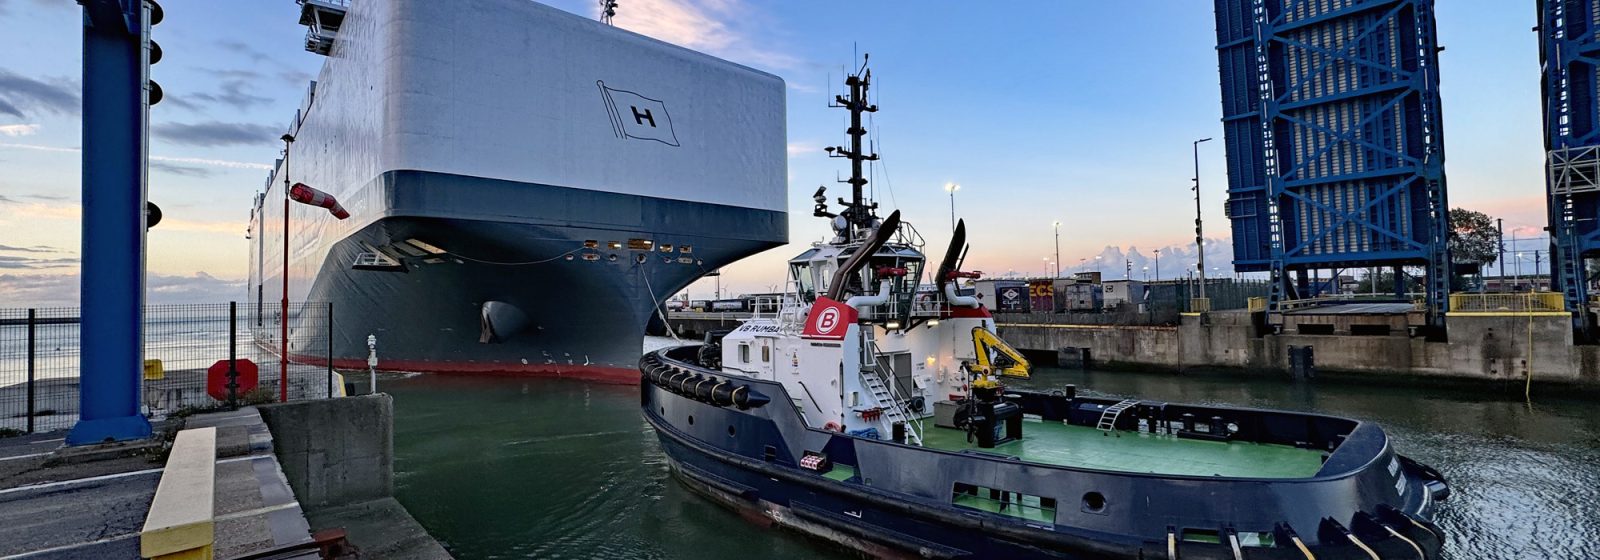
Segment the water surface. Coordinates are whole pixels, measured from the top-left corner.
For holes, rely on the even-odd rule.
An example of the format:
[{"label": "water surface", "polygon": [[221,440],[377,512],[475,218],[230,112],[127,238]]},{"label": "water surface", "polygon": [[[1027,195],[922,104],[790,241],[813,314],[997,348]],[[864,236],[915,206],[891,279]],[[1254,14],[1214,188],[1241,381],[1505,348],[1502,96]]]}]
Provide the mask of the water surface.
[{"label": "water surface", "polygon": [[[417,375],[381,377],[381,388],[395,396],[398,499],[458,558],[673,558],[694,559],[850,557],[842,552],[801,536],[761,527],[686,490],[670,477],[654,434],[638,414],[638,389],[565,380]],[[1448,477],[1454,492],[1437,519],[1449,536],[1447,558],[1600,558],[1600,407],[1593,401],[1539,399],[1530,408],[1515,391],[1492,389],[1382,388],[1350,383],[1296,384],[1270,379],[1041,369],[1028,384],[1047,388],[1072,383],[1088,394],[1311,411],[1377,421],[1392,434],[1401,452],[1437,468]]]}]

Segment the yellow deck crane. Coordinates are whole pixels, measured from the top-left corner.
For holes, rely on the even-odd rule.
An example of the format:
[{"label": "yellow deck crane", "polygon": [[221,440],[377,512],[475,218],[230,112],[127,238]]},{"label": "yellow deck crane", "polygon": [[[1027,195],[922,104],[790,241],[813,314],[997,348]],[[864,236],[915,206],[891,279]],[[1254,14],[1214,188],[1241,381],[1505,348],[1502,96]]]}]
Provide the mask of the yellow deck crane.
[{"label": "yellow deck crane", "polygon": [[1009,377],[1030,378],[1031,364],[1018,351],[987,329],[981,326],[973,328],[973,339],[978,370],[995,373]]}]

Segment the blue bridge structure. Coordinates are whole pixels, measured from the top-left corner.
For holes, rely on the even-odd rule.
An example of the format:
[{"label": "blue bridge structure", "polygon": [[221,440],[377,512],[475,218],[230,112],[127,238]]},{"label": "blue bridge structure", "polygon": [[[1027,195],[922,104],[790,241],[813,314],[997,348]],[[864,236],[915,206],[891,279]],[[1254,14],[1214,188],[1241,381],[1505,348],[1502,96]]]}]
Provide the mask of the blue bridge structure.
[{"label": "blue bridge structure", "polygon": [[150,106],[161,101],[161,89],[150,77],[150,65],[160,60],[162,50],[151,39],[151,26],[160,23],[163,11],[154,0],[81,0],[83,11],[82,215],[80,411],[79,420],[65,438],[69,446],[146,438],[152,434],[151,426],[140,410],[143,353],[141,316],[144,292],[144,263],[147,227],[159,219],[147,201],[148,114]]},{"label": "blue bridge structure", "polygon": [[1596,37],[1600,27],[1600,0],[1539,0],[1538,5],[1544,129],[1547,154],[1547,202],[1552,250],[1552,289],[1562,292],[1568,310],[1573,313],[1574,327],[1588,340],[1594,322],[1589,309],[1589,280],[1585,260],[1600,255],[1600,90],[1600,44]]},{"label": "blue bridge structure", "polygon": [[1448,218],[1439,95],[1438,50],[1432,0],[1214,0],[1229,196],[1225,210],[1231,222],[1236,270],[1271,272],[1269,311],[1281,311],[1282,303],[1311,295],[1308,277],[1314,271],[1388,267],[1395,272],[1395,296],[1408,297],[1404,271],[1422,269],[1430,324],[1442,326],[1449,290]]}]

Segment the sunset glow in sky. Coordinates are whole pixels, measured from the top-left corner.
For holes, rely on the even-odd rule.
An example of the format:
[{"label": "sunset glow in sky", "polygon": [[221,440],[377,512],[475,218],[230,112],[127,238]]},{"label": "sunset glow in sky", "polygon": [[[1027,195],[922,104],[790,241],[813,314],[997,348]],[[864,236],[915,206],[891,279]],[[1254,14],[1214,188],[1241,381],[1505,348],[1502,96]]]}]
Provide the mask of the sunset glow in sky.
[{"label": "sunset glow in sky", "polygon": [[[828,233],[826,221],[811,217],[811,194],[819,184],[843,193],[844,160],[828,159],[821,148],[844,142],[844,111],[826,107],[854,53],[870,52],[880,112],[868,123],[883,161],[874,167],[872,187],[884,208],[900,208],[938,253],[949,237],[951,201],[943,185],[956,182],[955,213],[967,221],[973,248],[967,267],[993,274],[1043,275],[1055,255],[1051,223],[1059,220],[1062,272],[1101,265],[1109,277],[1122,277],[1124,255],[1136,253],[1135,278],[1155,249],[1162,249],[1160,276],[1176,277],[1193,263],[1192,140],[1222,136],[1212,2],[1194,0],[1010,3],[958,1],[813,3],[772,0],[628,0],[620,8],[615,25],[771,72],[788,82],[790,244],[728,267],[722,279],[724,293],[758,292],[783,285],[781,262]],[[155,29],[166,58],[152,70],[167,99],[152,111],[150,198],[164,208],[165,220],[149,234],[150,302],[243,300],[248,241],[244,237],[251,197],[262,186],[282,133],[323,59],[306,51],[293,0],[163,0],[167,20]],[[76,304],[79,237],[81,9],[68,0],[0,0],[0,115],[0,307]],[[1448,183],[1451,204],[1499,216],[1522,237],[1539,236],[1544,220],[1536,14],[1530,2],[1451,0],[1438,2]],[[1208,264],[1230,275],[1223,147],[1216,141],[1201,145],[1202,203],[1207,216]],[[551,5],[587,16],[596,14],[593,0],[557,0]],[[713,281],[704,280],[689,289],[696,298],[710,297]]]}]

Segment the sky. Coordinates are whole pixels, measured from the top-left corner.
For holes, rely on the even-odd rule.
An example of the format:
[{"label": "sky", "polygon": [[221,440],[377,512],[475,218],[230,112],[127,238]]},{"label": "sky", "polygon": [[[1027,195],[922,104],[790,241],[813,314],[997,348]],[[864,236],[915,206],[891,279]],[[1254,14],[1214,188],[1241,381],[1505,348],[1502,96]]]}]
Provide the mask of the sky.
[{"label": "sky", "polygon": [[[870,53],[879,111],[869,124],[882,160],[874,167],[872,187],[884,208],[899,208],[938,254],[949,237],[952,200],[944,186],[955,182],[954,212],[967,222],[972,249],[967,268],[996,275],[1046,276],[1056,258],[1056,220],[1061,272],[1099,269],[1109,278],[1121,278],[1131,259],[1134,278],[1180,276],[1193,265],[1193,140],[1214,137],[1200,147],[1201,202],[1206,220],[1207,268],[1231,276],[1220,106],[1212,2],[1200,0],[1063,1],[1026,3],[867,0],[830,4],[774,0],[623,0],[615,25],[773,73],[788,83],[790,244],[728,266],[719,280],[724,294],[768,291],[783,286],[782,262],[828,233],[825,221],[810,216],[812,191],[822,184],[839,194],[845,160],[827,159],[822,147],[844,143],[845,112],[826,107],[844,72],[861,53]],[[323,59],[305,51],[293,0],[162,0],[167,19],[154,30],[165,57],[152,71],[167,97],[151,113],[150,199],[163,207],[165,220],[148,234],[150,303],[242,301],[247,270],[245,231],[251,197],[262,187],[282,134]],[[70,0],[0,0],[0,166],[0,308],[76,304],[81,146],[81,12]],[[1505,219],[1508,235],[1538,237],[1544,218],[1536,12],[1531,2],[1451,0],[1437,4],[1448,185],[1451,204]],[[587,17],[598,14],[593,0],[555,0],[549,4]],[[711,297],[718,280],[704,279],[688,288],[693,298]]]}]

